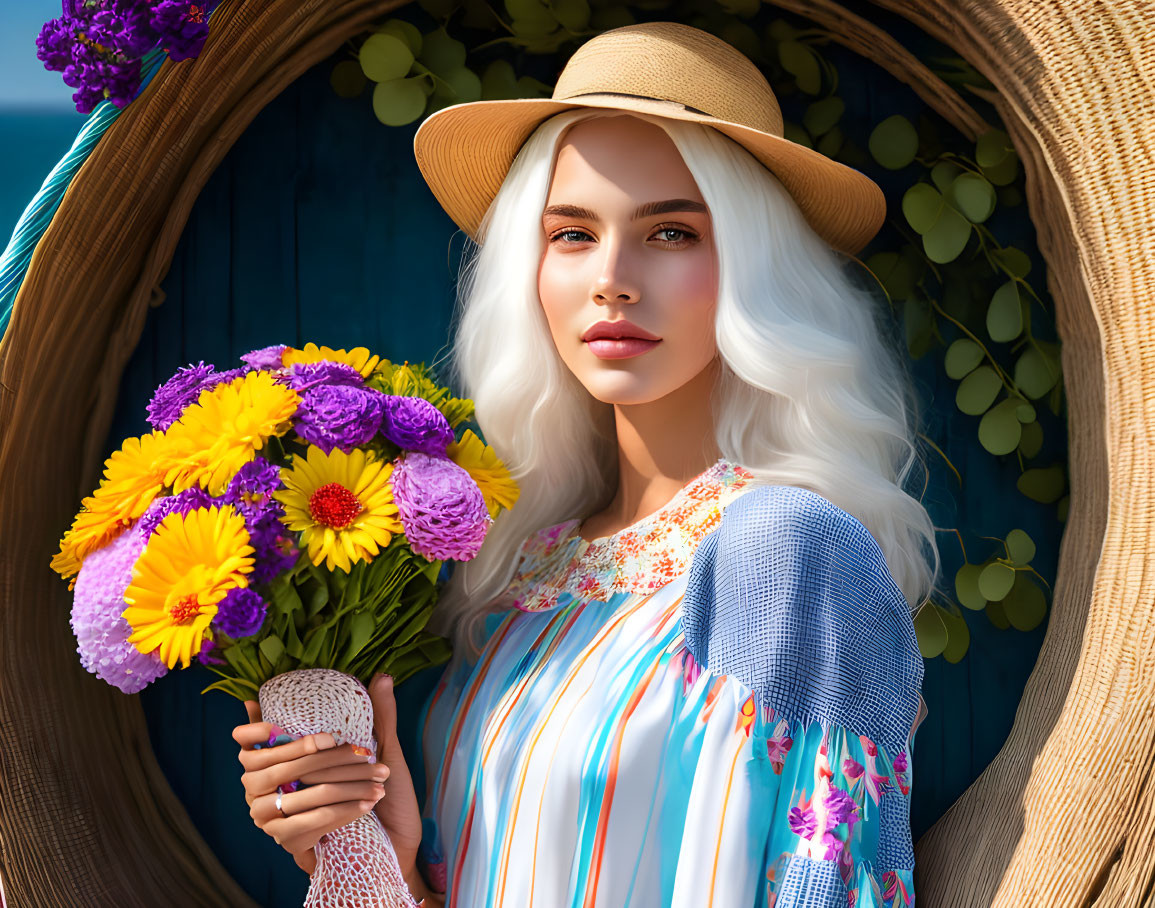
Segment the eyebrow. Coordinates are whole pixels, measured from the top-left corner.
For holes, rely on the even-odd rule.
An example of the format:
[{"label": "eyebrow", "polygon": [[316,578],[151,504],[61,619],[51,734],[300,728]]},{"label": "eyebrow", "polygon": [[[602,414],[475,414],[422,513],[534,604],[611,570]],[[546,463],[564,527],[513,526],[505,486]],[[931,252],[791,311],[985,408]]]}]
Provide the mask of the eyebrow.
[{"label": "eyebrow", "polygon": [[[630,218],[634,221],[654,215],[675,212],[695,212],[708,214],[708,207],[702,203],[688,199],[672,199],[647,203],[638,207]],[[575,205],[561,204],[546,207],[543,212],[543,219],[550,216],[570,217],[588,220],[598,220],[597,214],[590,209]]]}]

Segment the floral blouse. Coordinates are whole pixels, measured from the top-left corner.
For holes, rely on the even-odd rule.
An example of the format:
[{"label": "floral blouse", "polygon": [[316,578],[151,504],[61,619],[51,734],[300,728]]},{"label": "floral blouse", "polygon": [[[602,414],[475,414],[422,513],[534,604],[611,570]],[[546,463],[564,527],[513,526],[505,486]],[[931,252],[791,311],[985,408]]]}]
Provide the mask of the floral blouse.
[{"label": "floral blouse", "polygon": [[[423,749],[428,782],[421,859],[428,880],[447,893],[447,907],[759,906],[763,908],[891,908],[914,905],[909,807],[913,735],[926,710],[921,698],[922,665],[908,612],[869,534],[850,516],[814,493],[785,486],[756,486],[746,469],[722,459],[683,488],[659,511],[611,536],[587,542],[574,519],[540,530],[522,546],[506,612],[491,617],[487,642],[474,664],[454,656],[423,712]],[[776,553],[766,583],[749,584],[727,558],[746,546]],[[826,547],[791,533],[826,521],[858,532]],[[855,545],[873,573],[838,586]],[[732,516],[737,501],[776,507]],[[786,523],[758,525],[766,513],[789,515]],[[774,590],[774,601],[761,602],[758,591]],[[785,549],[758,540],[790,540]]]}]

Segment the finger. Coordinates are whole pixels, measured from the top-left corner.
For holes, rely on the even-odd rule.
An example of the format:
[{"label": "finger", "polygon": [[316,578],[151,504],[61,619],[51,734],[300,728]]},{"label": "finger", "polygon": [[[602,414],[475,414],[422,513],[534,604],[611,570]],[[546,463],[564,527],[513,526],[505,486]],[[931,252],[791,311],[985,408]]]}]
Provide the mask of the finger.
[{"label": "finger", "polygon": [[282,794],[280,811],[276,806],[277,794],[268,794],[257,797],[249,813],[260,827],[273,820],[291,818],[321,807],[353,801],[367,801],[374,805],[385,795],[382,783],[369,780],[324,783],[294,792]]},{"label": "finger", "polygon": [[260,707],[258,701],[246,700],[244,704],[250,723],[257,723],[262,721],[262,716]]},{"label": "finger", "polygon": [[298,780],[303,784],[312,785],[328,782],[359,781],[370,779],[383,782],[389,777],[390,771],[388,766],[383,763],[362,764],[356,763],[348,763],[329,767],[311,772],[304,775]]},{"label": "finger", "polygon": [[307,735],[297,740],[272,747],[268,747],[257,750],[241,750],[239,758],[246,771],[255,771],[265,769],[273,765],[323,751],[335,749],[337,745],[333,736],[327,733]]},{"label": "finger", "polygon": [[349,763],[366,765],[373,756],[355,753],[352,745],[347,744],[339,747],[314,753],[291,760],[277,763],[261,770],[247,771],[242,775],[242,783],[247,791],[255,796],[274,791],[277,787],[302,778],[305,774],[331,766]]},{"label": "finger", "polygon": [[391,765],[391,761],[402,755],[397,734],[397,712],[393,686],[393,679],[390,675],[378,673],[371,681],[370,694],[374,709],[375,732],[378,744],[378,759]]},{"label": "finger", "polygon": [[321,837],[352,822],[372,809],[372,802],[367,800],[358,800],[317,808],[290,820],[272,821],[289,824],[296,820],[306,820],[307,824],[286,826],[285,831],[276,834],[282,846],[291,853],[314,847]]},{"label": "finger", "polygon": [[280,730],[271,723],[260,721],[258,722],[239,725],[234,728],[232,734],[234,740],[244,748],[251,748],[256,744],[265,744],[273,734],[275,729]]}]

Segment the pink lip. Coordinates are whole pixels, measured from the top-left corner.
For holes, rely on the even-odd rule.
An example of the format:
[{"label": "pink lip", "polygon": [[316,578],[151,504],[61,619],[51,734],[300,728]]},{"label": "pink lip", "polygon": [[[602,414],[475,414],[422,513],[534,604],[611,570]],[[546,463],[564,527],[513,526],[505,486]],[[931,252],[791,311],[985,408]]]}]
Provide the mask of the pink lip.
[{"label": "pink lip", "polygon": [[598,357],[602,359],[622,359],[637,356],[648,351],[658,345],[661,341],[630,337],[617,338],[619,339],[604,338],[587,341],[588,348]]}]

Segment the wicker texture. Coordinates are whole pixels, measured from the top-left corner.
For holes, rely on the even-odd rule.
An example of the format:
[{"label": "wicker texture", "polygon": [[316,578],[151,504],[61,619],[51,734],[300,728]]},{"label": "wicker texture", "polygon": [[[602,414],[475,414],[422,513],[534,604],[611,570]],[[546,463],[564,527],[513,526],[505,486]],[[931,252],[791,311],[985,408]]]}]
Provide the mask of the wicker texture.
[{"label": "wicker texture", "polygon": [[[997,86],[994,102],[1026,168],[1028,198],[1056,305],[1069,407],[1071,502],[1047,636],[1006,745],[985,773],[915,848],[920,906],[1155,905],[1155,730],[1151,705],[1155,700],[1155,493],[1149,452],[1155,439],[1155,258],[1150,240],[1155,206],[1155,84],[1155,16],[1150,3],[1125,0],[875,0],[954,48]],[[208,852],[156,766],[137,701],[94,682],[79,666],[64,621],[68,594],[45,567],[81,493],[94,487],[118,382],[193,202],[208,176],[252,117],[293,78],[398,3],[314,0],[225,3],[196,67],[166,66],[96,148],[63,201],[30,265],[0,357],[0,789],[0,868],[10,905],[165,905],[177,891],[186,905],[251,905]],[[883,44],[858,47],[890,68],[915,69]],[[813,15],[852,23],[830,0],[818,0]],[[923,96],[939,94],[938,110],[956,101],[924,82]],[[967,135],[965,110],[950,117]],[[124,804],[137,804],[132,823],[125,821]]]}]

